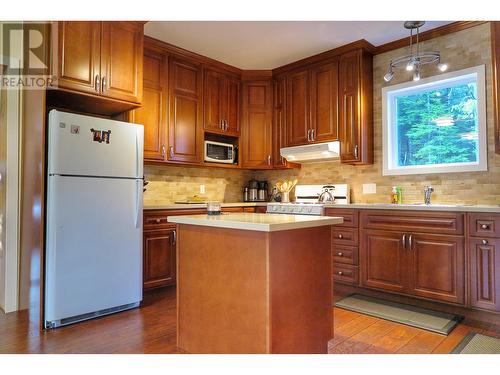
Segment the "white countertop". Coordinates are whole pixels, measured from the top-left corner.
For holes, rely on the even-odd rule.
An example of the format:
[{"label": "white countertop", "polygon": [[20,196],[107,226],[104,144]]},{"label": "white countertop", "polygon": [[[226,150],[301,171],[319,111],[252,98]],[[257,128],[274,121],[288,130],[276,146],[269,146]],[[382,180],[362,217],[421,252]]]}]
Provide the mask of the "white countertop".
[{"label": "white countertop", "polygon": [[[158,209],[156,210],[177,209],[188,209],[207,208],[207,203],[191,203],[187,204],[179,203],[152,204],[145,203],[143,208],[146,210],[153,210]],[[267,206],[267,202],[235,202],[233,203],[221,203],[221,207],[250,207],[263,206]]]},{"label": "white countertop", "polygon": [[353,203],[349,204],[326,204],[325,208],[342,208],[375,209],[411,210],[424,211],[442,211],[465,212],[485,212],[500,213],[500,206],[488,205],[464,205],[442,204],[433,204],[429,205],[421,204],[406,204],[372,203]]},{"label": "white countertop", "polygon": [[195,215],[169,216],[168,221],[173,223],[235,229],[268,232],[298,229],[337,224],[341,224],[344,220],[340,217],[313,216],[303,215],[269,214],[246,213],[224,213],[220,215]]}]

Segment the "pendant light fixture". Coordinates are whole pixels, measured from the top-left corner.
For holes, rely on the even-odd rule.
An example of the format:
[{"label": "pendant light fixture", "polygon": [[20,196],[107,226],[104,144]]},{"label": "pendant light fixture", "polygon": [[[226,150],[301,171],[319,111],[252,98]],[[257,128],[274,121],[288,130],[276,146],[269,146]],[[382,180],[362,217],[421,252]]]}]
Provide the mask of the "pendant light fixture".
[{"label": "pendant light fixture", "polygon": [[[416,81],[420,80],[421,76],[421,66],[432,63],[437,64],[437,68],[442,72],[447,71],[448,65],[441,62],[440,51],[420,51],[419,40],[419,29],[424,25],[425,21],[406,21],[403,26],[410,31],[409,48],[409,54],[390,61],[387,73],[384,76],[384,81],[389,82],[394,78],[394,68],[405,66],[406,71],[413,72],[413,80]],[[415,32],[416,40],[413,44],[414,36],[414,31]]]}]

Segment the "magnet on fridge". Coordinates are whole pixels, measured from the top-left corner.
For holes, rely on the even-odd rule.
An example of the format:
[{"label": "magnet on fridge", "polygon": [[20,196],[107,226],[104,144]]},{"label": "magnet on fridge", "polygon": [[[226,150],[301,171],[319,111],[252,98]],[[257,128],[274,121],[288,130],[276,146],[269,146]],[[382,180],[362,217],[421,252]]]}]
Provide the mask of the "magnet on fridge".
[{"label": "magnet on fridge", "polygon": [[93,134],[93,141],[101,143],[102,141],[101,135],[101,131],[92,128],[90,129]]},{"label": "magnet on fridge", "polygon": [[104,142],[108,144],[110,143],[110,138],[111,130],[107,130],[109,131],[102,131],[102,142]]}]

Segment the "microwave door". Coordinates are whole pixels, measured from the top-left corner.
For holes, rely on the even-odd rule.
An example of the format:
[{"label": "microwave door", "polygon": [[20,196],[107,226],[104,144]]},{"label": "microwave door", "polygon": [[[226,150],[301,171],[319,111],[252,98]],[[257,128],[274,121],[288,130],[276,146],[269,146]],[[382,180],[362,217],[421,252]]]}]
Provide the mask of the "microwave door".
[{"label": "microwave door", "polygon": [[234,152],[233,145],[215,142],[205,141],[205,161],[221,163],[226,163],[231,164],[234,160]]}]

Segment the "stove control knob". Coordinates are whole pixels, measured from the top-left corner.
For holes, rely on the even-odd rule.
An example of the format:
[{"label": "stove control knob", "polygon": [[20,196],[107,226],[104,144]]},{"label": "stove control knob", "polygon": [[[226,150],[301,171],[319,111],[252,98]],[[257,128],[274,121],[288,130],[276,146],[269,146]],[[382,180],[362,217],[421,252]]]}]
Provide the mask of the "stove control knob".
[{"label": "stove control knob", "polygon": [[303,207],[300,207],[296,210],[300,213],[303,212],[304,207],[303,209]]},{"label": "stove control knob", "polygon": [[313,209],[312,205],[311,207],[308,207],[308,213],[311,213]]},{"label": "stove control knob", "polygon": [[290,207],[289,212],[292,213],[294,212],[295,208],[294,207]]},{"label": "stove control knob", "polygon": [[278,207],[276,206],[272,206],[272,211],[277,211]]}]

